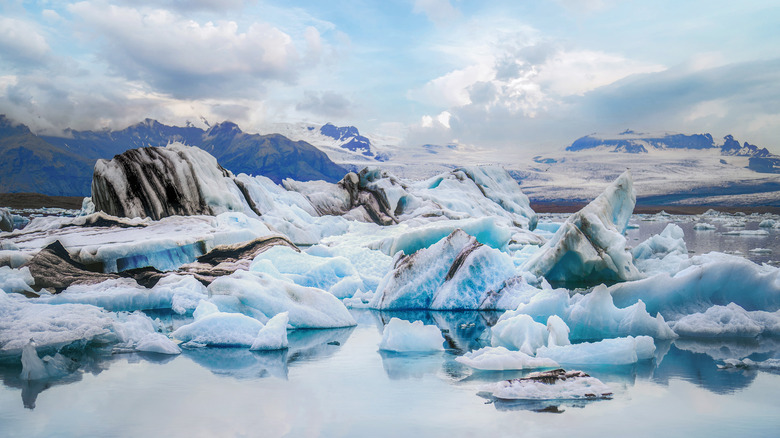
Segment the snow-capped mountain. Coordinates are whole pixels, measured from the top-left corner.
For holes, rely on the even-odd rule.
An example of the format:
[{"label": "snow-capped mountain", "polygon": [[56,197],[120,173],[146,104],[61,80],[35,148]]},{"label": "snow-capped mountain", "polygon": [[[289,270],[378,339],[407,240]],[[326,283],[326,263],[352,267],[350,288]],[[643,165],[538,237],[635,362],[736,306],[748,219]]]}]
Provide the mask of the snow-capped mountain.
[{"label": "snow-capped mountain", "polygon": [[722,155],[735,156],[757,157],[761,158],[771,156],[770,152],[765,148],[760,148],[745,141],[742,145],[730,135],[725,135],[723,145],[716,144],[711,134],[707,133],[703,134],[655,133],[641,133],[628,129],[616,135],[591,134],[580,138],[567,147],[565,151],[605,150],[603,151],[630,153],[646,153],[650,150],[682,149],[691,150],[720,149]]}]

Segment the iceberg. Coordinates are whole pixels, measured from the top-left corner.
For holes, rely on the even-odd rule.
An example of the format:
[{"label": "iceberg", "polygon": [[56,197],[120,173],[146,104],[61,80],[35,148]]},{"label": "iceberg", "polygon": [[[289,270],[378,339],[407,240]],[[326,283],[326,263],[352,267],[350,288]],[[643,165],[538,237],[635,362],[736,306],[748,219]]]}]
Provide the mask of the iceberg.
[{"label": "iceberg", "polygon": [[249,350],[278,350],[288,348],[287,327],[289,319],[287,312],[283,312],[270,319],[258,333]]},{"label": "iceberg", "polygon": [[294,328],[332,328],[354,326],[356,322],[347,309],[335,296],[321,289],[301,286],[290,281],[278,279],[264,273],[239,270],[230,275],[217,278],[207,288],[213,302],[224,312],[243,313],[262,322],[266,322],[272,317],[283,312],[289,312],[289,324]]},{"label": "iceberg", "polygon": [[525,304],[520,304],[516,310],[507,312],[501,317],[500,321],[512,318],[517,315],[525,314],[537,321],[544,321],[557,315],[570,330],[569,337],[576,340],[586,340],[645,335],[658,339],[672,339],[676,337],[675,333],[668,325],[660,313],[653,317],[649,314],[643,301],[639,300],[630,306],[623,308],[616,307],[609,289],[603,285],[599,285],[587,294],[576,294],[571,297],[566,289],[544,290],[535,295]]},{"label": "iceberg", "polygon": [[475,369],[496,371],[547,368],[558,368],[558,363],[550,359],[533,357],[520,351],[511,351],[503,347],[485,347],[477,350],[469,352],[455,358],[456,361]]},{"label": "iceberg", "polygon": [[736,304],[730,303],[725,306],[716,305],[711,307],[702,313],[696,313],[684,316],[672,324],[672,328],[679,336],[696,337],[752,338],[760,335],[775,336],[780,335],[780,311],[775,312],[757,311],[747,311]]},{"label": "iceberg", "polygon": [[621,365],[635,363],[639,361],[653,359],[655,351],[655,345],[653,339],[648,336],[633,337],[629,336],[622,338],[605,339],[599,342],[574,344],[562,346],[542,346],[536,352],[537,358],[547,358],[562,364],[591,365]]},{"label": "iceberg", "polygon": [[22,371],[20,378],[27,381],[56,379],[70,374],[73,364],[70,360],[58,353],[53,356],[46,355],[42,358],[39,357],[36,349],[37,345],[32,339],[24,347],[21,355]]},{"label": "iceberg", "polygon": [[422,249],[408,256],[398,258],[394,269],[385,276],[380,283],[370,307],[380,309],[432,309],[443,310],[466,309],[483,309],[495,303],[497,299],[489,299],[493,295],[500,294],[507,281],[517,273],[510,257],[499,251],[481,244],[473,237],[460,230],[456,230],[448,236],[428,248]]},{"label": "iceberg", "polygon": [[676,320],[686,315],[705,311],[714,305],[725,306],[732,302],[746,310],[777,311],[780,307],[780,269],[767,265],[758,265],[739,256],[717,253],[710,253],[692,257],[680,265],[680,270],[672,274],[661,272],[644,279],[612,285],[608,288],[616,305],[622,307],[632,305],[642,299],[649,313],[660,313],[667,321]]},{"label": "iceberg", "polygon": [[667,272],[673,273],[678,271],[680,264],[688,260],[688,251],[687,246],[684,240],[684,231],[677,225],[670,222],[660,234],[652,236],[635,247],[632,251],[634,262],[638,269],[644,273]]},{"label": "iceberg", "polygon": [[490,394],[497,399],[510,400],[554,400],[611,398],[613,392],[608,386],[598,379],[590,376],[582,371],[566,371],[561,369],[551,371],[532,373],[523,378],[508,380],[484,386],[482,390]]},{"label": "iceberg", "polygon": [[260,321],[245,315],[238,313],[214,312],[201,317],[189,324],[180,327],[172,333],[173,337],[185,343],[185,345],[202,346],[233,347],[251,347],[259,332],[264,326]]},{"label": "iceberg", "polygon": [[589,204],[569,218],[558,230],[521,268],[537,276],[543,276],[549,281],[570,282],[623,281],[640,279],[642,275],[633,263],[631,254],[626,248],[626,238],[623,236],[634,207],[636,198],[630,171],[626,171],[613,182],[605,191]]},{"label": "iceberg", "polygon": [[383,329],[381,341],[379,345],[379,349],[384,351],[401,352],[432,352],[444,350],[443,344],[444,340],[439,329],[435,326],[425,326],[422,321],[409,322],[393,317]]},{"label": "iceberg", "polygon": [[520,314],[497,322],[491,329],[491,344],[495,347],[504,347],[511,350],[515,350],[530,356],[535,355],[538,348],[545,346],[550,333],[548,331],[546,325],[536,322],[528,315]]},{"label": "iceberg", "polygon": [[156,220],[169,216],[215,215],[229,211],[244,211],[243,205],[240,198],[230,191],[232,173],[219,166],[215,158],[200,148],[185,146],[179,142],[163,147],[148,147],[128,150],[110,160],[99,159],[95,165],[92,186],[92,199],[96,210],[123,217],[149,217]]}]

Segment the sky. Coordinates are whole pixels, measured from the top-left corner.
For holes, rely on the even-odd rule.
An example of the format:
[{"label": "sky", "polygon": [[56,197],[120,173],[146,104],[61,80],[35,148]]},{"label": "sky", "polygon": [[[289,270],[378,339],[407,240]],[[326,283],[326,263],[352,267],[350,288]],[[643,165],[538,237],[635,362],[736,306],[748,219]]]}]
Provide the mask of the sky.
[{"label": "sky", "polygon": [[627,0],[403,0],[363,1],[137,0],[29,1],[0,0],[0,112],[40,133],[56,134],[63,129],[121,129],[149,117],[170,124],[211,124],[230,119],[245,131],[265,133],[276,123],[352,124],[365,133],[392,135],[411,147],[427,143],[468,145],[490,150],[558,151],[580,137],[594,132],[612,134],[628,129],[644,132],[712,133],[717,140],[728,134],[780,154],[780,1]]}]

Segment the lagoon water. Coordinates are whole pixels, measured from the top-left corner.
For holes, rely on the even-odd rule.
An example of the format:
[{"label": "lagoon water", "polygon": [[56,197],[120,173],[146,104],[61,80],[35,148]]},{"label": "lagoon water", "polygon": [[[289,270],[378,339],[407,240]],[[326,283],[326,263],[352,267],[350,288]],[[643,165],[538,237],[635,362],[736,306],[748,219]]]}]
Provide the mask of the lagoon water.
[{"label": "lagoon water", "polygon": [[[498,313],[474,312],[414,312],[390,313],[353,309],[358,327],[333,330],[300,330],[289,333],[290,350],[264,353],[232,348],[185,349],[178,357],[93,350],[80,357],[80,370],[62,380],[43,383],[21,381],[19,364],[0,364],[0,437],[62,436],[353,436],[357,437],[424,436],[465,436],[602,437],[606,436],[773,437],[780,431],[780,373],[750,369],[719,369],[724,359],[748,357],[756,361],[780,357],[780,339],[716,340],[679,339],[672,342],[658,342],[655,359],[630,366],[568,367],[584,370],[608,384],[615,391],[612,400],[580,402],[500,402],[479,396],[480,388],[487,383],[523,376],[528,372],[477,372],[455,361],[456,356],[488,344],[482,332],[496,321]],[[690,252],[737,251],[759,263],[780,260],[779,230],[768,230],[766,237],[724,235],[730,228],[715,222],[716,231],[693,231],[694,220],[670,218],[683,227]],[[383,325],[393,316],[437,325],[447,338],[446,351],[432,354],[394,354],[377,351]],[[628,232],[630,244],[662,230],[668,221],[633,217],[639,227]],[[188,321],[177,315],[153,313],[173,329]],[[745,217],[743,229],[758,229],[758,218]],[[774,252],[749,252],[755,248],[766,248]]]}]

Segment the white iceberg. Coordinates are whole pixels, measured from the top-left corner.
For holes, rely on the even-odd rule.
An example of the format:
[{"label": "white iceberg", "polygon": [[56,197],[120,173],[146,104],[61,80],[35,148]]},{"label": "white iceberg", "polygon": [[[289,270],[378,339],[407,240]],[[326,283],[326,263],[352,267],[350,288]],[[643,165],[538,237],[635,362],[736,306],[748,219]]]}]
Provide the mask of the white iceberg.
[{"label": "white iceberg", "polygon": [[550,334],[547,329],[546,325],[534,321],[529,315],[520,314],[498,321],[491,329],[491,345],[495,347],[504,347],[511,350],[519,351],[527,355],[535,355],[538,348],[545,346],[548,340]]},{"label": "white iceberg", "polygon": [[379,345],[380,350],[396,352],[427,352],[444,351],[443,347],[444,339],[439,329],[435,326],[425,326],[422,321],[409,322],[393,317],[383,329],[382,338]]},{"label": "white iceberg", "polygon": [[464,354],[455,358],[456,361],[475,369],[482,370],[500,371],[505,370],[516,370],[546,368],[556,368],[560,365],[553,360],[545,358],[537,358],[524,353],[520,351],[512,351],[500,346],[498,347],[486,347],[473,351]]},{"label": "white iceberg", "polygon": [[357,324],[347,309],[334,295],[320,289],[301,286],[286,280],[278,279],[264,273],[245,271],[237,271],[230,275],[217,278],[207,287],[212,302],[218,306],[221,311],[243,313],[260,321],[267,321],[272,317],[283,312],[289,312],[289,323],[294,328],[331,328],[353,326]]},{"label": "white iceberg", "polygon": [[726,306],[712,306],[703,313],[696,313],[685,316],[673,323],[672,327],[678,335],[692,337],[721,337],[750,338],[762,335],[773,336],[780,335],[780,311],[775,312],[757,311],[747,311],[736,304],[730,303]]},{"label": "white iceberg", "polygon": [[543,276],[549,280],[572,282],[606,280],[624,281],[638,279],[643,277],[633,263],[631,254],[626,248],[626,239],[623,234],[633,211],[636,197],[630,172],[626,171],[619,177],[600,195],[581,210],[571,216],[558,230],[522,267],[522,271],[528,271],[537,276]]},{"label": "white iceberg", "polygon": [[546,358],[551,359],[561,364],[592,365],[621,365],[635,363],[639,361],[653,359],[655,351],[655,345],[652,337],[647,336],[629,337],[607,339],[592,343],[588,342],[561,346],[540,347],[536,352],[537,358]]},{"label": "white iceberg", "polygon": [[644,302],[640,300],[630,306],[623,308],[615,307],[609,288],[600,284],[587,294],[576,294],[571,297],[566,289],[544,290],[531,298],[528,303],[519,305],[516,310],[507,312],[501,316],[500,321],[522,314],[528,315],[537,321],[544,321],[557,314],[570,330],[569,337],[576,340],[586,340],[645,335],[660,339],[674,339],[676,335],[666,322],[660,313],[653,317],[647,312]]},{"label": "white iceberg", "polygon": [[249,350],[278,350],[288,348],[287,327],[289,319],[287,311],[273,316],[258,333]]}]

